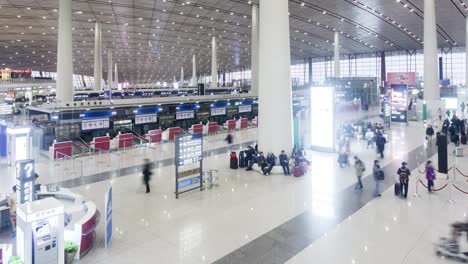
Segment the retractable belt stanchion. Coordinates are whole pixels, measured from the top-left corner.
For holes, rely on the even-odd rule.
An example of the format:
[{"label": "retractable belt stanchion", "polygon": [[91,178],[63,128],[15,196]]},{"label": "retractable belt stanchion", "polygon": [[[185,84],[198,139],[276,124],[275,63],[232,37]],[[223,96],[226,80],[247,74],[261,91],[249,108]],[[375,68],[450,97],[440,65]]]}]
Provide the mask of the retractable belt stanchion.
[{"label": "retractable belt stanchion", "polygon": [[453,168],[453,174],[454,172],[453,180],[450,179],[450,176],[449,171],[447,175],[449,187],[449,196],[448,203],[453,204],[455,204],[455,200],[453,200],[452,195],[452,186],[455,178],[456,172],[456,162],[455,162],[452,168]]}]

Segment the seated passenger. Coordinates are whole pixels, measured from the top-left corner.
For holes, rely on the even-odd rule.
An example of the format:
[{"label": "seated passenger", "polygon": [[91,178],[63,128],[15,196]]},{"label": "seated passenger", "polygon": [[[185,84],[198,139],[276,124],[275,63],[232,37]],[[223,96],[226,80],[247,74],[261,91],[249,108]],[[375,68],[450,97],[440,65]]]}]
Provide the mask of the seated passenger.
[{"label": "seated passenger", "polygon": [[277,158],[273,153],[269,153],[266,160],[266,166],[261,168],[264,175],[269,175],[273,167],[275,166]]}]

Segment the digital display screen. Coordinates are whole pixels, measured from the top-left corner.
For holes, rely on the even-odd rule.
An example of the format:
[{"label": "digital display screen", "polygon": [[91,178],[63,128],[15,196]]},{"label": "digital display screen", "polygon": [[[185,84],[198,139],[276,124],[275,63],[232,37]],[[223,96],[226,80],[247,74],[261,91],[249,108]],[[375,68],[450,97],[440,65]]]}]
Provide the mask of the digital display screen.
[{"label": "digital display screen", "polygon": [[406,123],[407,121],[408,97],[408,94],[407,96],[408,90],[407,85],[391,85],[391,121],[394,122],[401,122]]},{"label": "digital display screen", "polygon": [[311,119],[311,145],[315,148],[325,150],[333,150],[334,148],[334,100],[334,91],[333,87],[312,87],[310,97]]}]

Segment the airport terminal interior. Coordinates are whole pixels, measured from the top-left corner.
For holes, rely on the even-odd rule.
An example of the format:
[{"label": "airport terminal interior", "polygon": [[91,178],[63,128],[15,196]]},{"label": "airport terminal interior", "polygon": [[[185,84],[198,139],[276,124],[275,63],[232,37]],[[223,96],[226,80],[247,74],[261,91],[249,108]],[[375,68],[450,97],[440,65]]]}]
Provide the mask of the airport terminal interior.
[{"label": "airport terminal interior", "polygon": [[0,264],[102,264],[107,263],[216,264],[329,264],[433,264],[468,263],[468,51],[468,0],[43,0],[0,0],[0,219]]}]

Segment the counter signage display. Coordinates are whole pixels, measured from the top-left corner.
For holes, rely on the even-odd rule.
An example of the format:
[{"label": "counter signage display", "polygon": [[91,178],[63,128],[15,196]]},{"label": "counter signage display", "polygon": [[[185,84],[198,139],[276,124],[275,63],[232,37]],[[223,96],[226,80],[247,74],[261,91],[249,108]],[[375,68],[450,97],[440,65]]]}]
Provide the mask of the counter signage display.
[{"label": "counter signage display", "polygon": [[390,101],[391,107],[391,120],[392,122],[396,122],[407,123],[407,116],[408,98],[408,94],[407,96],[408,89],[407,85],[391,85],[391,97]]},{"label": "counter signage display", "polygon": [[106,209],[105,218],[105,223],[106,224],[105,231],[105,247],[107,248],[109,245],[112,238],[112,187],[109,187],[108,191],[106,192],[105,199],[105,211]]},{"label": "counter signage display", "polygon": [[21,204],[35,200],[35,189],[34,191],[35,185],[35,164],[34,160],[21,160],[16,162],[16,175],[17,183],[16,181],[17,204]]},{"label": "counter signage display", "polygon": [[181,111],[176,113],[176,120],[188,119],[192,119],[195,118],[195,112],[192,110],[188,111]]},{"label": "counter signage display", "polygon": [[104,119],[99,119],[83,120],[82,123],[82,130],[92,130],[109,128],[110,127],[110,123],[108,118]]},{"label": "counter signage display", "polygon": [[190,191],[203,188],[202,176],[203,150],[203,134],[194,134],[190,135],[183,135],[176,137],[175,144],[175,158],[176,162],[175,171],[176,199],[181,194]]},{"label": "counter signage display", "polygon": [[239,113],[249,113],[253,110],[252,109],[251,105],[240,105],[239,108]]},{"label": "counter signage display", "polygon": [[149,115],[139,115],[135,116],[135,124],[144,124],[153,123],[157,123],[157,115],[155,114],[151,114]]},{"label": "counter signage display", "polygon": [[226,115],[226,108],[224,107],[220,108],[212,108],[211,111],[211,116],[217,116]]}]

